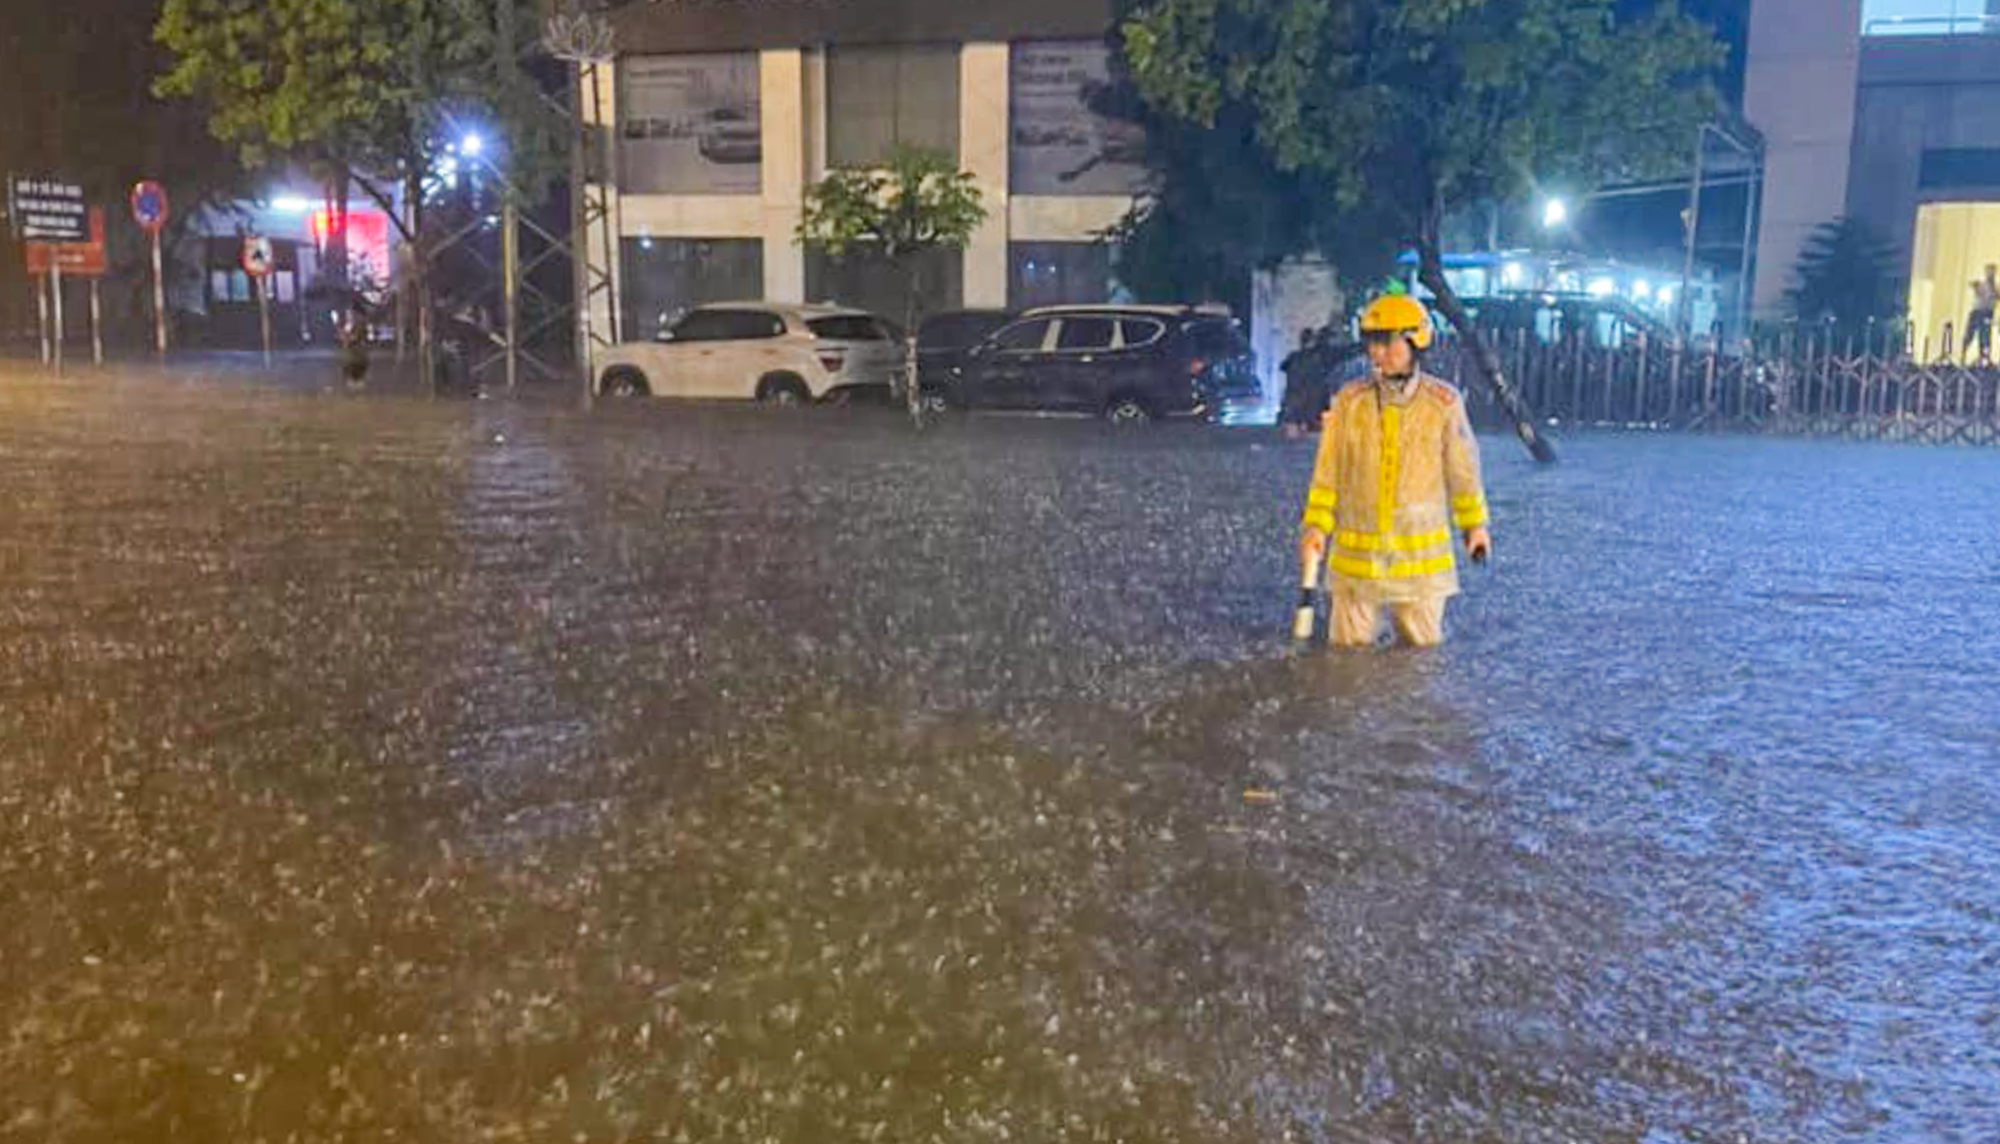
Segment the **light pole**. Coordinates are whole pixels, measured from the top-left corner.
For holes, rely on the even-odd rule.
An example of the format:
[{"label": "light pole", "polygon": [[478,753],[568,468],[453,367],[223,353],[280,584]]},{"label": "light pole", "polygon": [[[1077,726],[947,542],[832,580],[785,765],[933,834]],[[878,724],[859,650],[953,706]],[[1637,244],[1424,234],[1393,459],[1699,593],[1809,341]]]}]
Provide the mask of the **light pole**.
[{"label": "light pole", "polygon": [[1701,197],[1705,182],[1707,143],[1711,135],[1732,147],[1749,159],[1752,165],[1748,177],[1742,180],[1745,190],[1744,227],[1740,259],[1736,327],[1739,336],[1748,336],[1751,283],[1750,277],[1757,217],[1760,200],[1763,149],[1761,137],[1746,125],[1725,125],[1709,122],[1702,124],[1697,133],[1693,163],[1693,174],[1685,216],[1684,260],[1678,292],[1676,327],[1684,338],[1692,338],[1693,303],[1690,289],[1701,217]]}]

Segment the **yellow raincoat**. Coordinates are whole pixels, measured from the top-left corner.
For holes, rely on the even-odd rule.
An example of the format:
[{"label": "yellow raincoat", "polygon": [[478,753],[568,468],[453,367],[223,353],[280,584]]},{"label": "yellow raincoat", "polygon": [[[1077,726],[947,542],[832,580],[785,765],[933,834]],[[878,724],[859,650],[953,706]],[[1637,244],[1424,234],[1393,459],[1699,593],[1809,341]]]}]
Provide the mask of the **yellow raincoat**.
[{"label": "yellow raincoat", "polygon": [[1447,383],[1420,373],[1401,387],[1365,380],[1346,385],[1325,414],[1302,525],[1327,533],[1329,583],[1349,599],[1382,605],[1440,601],[1459,592],[1453,534],[1488,524],[1478,450],[1460,393]]}]

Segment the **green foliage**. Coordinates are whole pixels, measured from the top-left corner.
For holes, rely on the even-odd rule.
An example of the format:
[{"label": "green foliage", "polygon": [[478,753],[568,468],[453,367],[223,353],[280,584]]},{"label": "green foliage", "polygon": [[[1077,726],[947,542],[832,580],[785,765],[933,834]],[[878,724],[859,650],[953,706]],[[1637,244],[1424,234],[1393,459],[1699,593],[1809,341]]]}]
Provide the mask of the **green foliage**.
[{"label": "green foliage", "polygon": [[1308,177],[1278,170],[1258,148],[1240,109],[1227,109],[1214,128],[1193,127],[1129,100],[1100,109],[1143,127],[1152,186],[1127,215],[1105,236],[1113,243],[1118,278],[1141,297],[1160,300],[1229,299],[1253,273],[1300,252],[1322,248],[1328,236],[1316,232],[1315,194]]},{"label": "green foliage", "polygon": [[881,168],[846,167],[833,169],[821,181],[807,188],[802,219],[796,233],[800,241],[822,245],[835,259],[854,254],[879,257],[898,264],[934,249],[963,249],[988,214],[972,174],[958,170],[948,155],[919,148],[898,147]]},{"label": "green foliage", "polygon": [[[470,128],[507,141],[510,176],[538,192],[555,170],[563,143],[558,119],[542,109],[529,81],[512,61],[497,61],[496,6],[464,0],[165,0],[154,36],[174,54],[174,64],[155,84],[158,95],[194,97],[208,106],[210,130],[254,166],[279,158],[301,159],[358,176],[420,181],[433,173],[448,143]],[[512,15],[512,42],[529,45],[536,40],[533,5],[497,5]]]},{"label": "green foliage", "polygon": [[1892,251],[1866,224],[1854,218],[1841,218],[1818,226],[1802,251],[1795,268],[1796,283],[1787,293],[1794,314],[1802,321],[1831,324],[1841,335],[1864,333],[1870,322],[1891,319],[1902,310]]},{"label": "green foliage", "polygon": [[[1125,59],[1143,99],[1163,113],[1198,126],[1224,125],[1240,112],[1260,150],[1278,170],[1306,177],[1328,228],[1435,246],[1445,212],[1483,201],[1515,199],[1543,184],[1582,188],[1612,177],[1655,175],[1683,162],[1697,125],[1714,110],[1709,77],[1724,57],[1710,30],[1664,2],[1622,17],[1614,0],[1136,0],[1121,26]],[[1382,273],[1387,265],[1346,268],[1355,273]]]}]

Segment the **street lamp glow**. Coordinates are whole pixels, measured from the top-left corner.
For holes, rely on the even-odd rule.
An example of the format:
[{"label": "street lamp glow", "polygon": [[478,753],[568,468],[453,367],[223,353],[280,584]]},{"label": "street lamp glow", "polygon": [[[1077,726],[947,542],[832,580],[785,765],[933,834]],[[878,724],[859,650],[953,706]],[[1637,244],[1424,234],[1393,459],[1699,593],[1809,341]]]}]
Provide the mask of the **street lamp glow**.
[{"label": "street lamp glow", "polygon": [[484,144],[483,138],[477,133],[467,133],[460,142],[460,149],[465,155],[476,156],[482,153]]},{"label": "street lamp glow", "polygon": [[1567,205],[1564,200],[1558,198],[1547,200],[1543,209],[1543,226],[1548,229],[1553,229],[1564,225],[1568,220],[1569,214]]}]

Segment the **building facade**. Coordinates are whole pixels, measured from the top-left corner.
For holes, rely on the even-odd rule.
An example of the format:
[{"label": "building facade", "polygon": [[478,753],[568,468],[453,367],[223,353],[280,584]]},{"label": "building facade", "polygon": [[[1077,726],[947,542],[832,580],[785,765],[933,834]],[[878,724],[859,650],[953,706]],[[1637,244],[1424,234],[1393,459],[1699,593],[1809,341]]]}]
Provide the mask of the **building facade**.
[{"label": "building facade", "polygon": [[[1115,295],[1110,248],[1099,237],[1129,211],[1145,177],[1141,144],[1130,126],[1094,111],[1092,96],[1110,78],[1109,0],[1019,0],[974,7],[908,0],[719,0],[699,5],[634,5],[615,16],[618,58],[601,72],[594,105],[608,141],[610,200],[617,250],[596,240],[591,258],[617,276],[621,337],[650,337],[664,318],[690,305],[733,298],[848,302],[900,318],[900,287],[877,267],[829,258],[796,239],[806,187],[833,167],[877,163],[901,144],[949,153],[974,177],[990,213],[967,250],[942,255],[922,268],[928,307],[1009,307],[1106,300]],[[599,329],[611,317],[600,300]]]},{"label": "building facade", "polygon": [[1973,284],[1988,263],[2000,263],[2000,0],[1752,0],[1744,111],[1766,138],[1766,168],[1754,298],[1760,316],[1781,317],[1800,253],[1815,227],[1846,215],[1863,221],[1892,248],[1899,271],[1909,279],[1908,307],[1917,348],[1941,352],[1947,338],[1961,341]]}]

